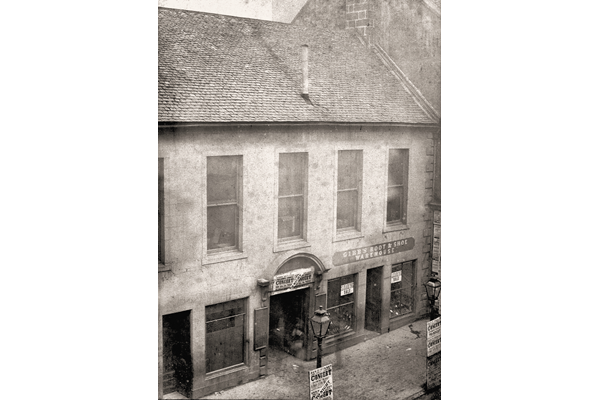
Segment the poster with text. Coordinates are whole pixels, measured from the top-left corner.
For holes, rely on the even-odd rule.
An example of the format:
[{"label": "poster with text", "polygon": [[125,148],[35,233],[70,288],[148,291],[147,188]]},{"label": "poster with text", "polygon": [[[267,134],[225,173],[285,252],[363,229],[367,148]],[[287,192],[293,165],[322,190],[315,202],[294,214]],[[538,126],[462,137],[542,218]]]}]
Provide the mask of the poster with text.
[{"label": "poster with text", "polygon": [[310,400],[333,400],[332,368],[332,364],[309,371]]}]

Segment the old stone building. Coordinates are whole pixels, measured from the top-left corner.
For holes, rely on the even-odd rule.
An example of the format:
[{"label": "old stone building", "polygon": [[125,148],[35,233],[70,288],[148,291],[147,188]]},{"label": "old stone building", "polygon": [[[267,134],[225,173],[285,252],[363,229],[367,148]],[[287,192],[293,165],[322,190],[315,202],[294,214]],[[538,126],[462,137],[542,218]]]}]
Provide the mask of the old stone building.
[{"label": "old stone building", "polygon": [[190,11],[159,8],[158,156],[159,196],[158,398],[174,390],[194,398],[268,374],[269,353],[281,351],[305,360],[316,357],[316,344],[307,321],[320,306],[328,311],[333,322],[324,344],[325,354],[408,324],[428,312],[423,283],[431,277],[432,211],[434,172],[434,134],[440,130],[436,112],[354,31],[278,23]]}]

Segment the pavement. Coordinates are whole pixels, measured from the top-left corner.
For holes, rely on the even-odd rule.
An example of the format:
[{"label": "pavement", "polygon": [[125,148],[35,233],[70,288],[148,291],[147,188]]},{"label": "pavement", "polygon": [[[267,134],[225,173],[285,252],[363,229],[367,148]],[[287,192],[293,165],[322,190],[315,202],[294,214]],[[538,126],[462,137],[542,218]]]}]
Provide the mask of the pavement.
[{"label": "pavement", "polygon": [[[346,349],[324,356],[322,360],[322,366],[332,364],[333,394],[336,399],[354,399],[436,400],[441,398],[441,392],[425,393],[426,371],[426,325],[429,319],[422,319],[390,332],[376,336]],[[316,360],[303,361],[283,352],[270,350],[269,355],[268,373],[266,377],[203,397],[203,399],[309,399],[309,371],[316,368]]]}]

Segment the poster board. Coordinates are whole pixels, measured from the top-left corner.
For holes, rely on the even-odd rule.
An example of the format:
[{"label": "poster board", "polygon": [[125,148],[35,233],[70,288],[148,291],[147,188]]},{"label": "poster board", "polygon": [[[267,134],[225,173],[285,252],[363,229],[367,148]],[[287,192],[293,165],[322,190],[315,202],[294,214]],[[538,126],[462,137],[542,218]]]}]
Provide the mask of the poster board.
[{"label": "poster board", "polygon": [[441,316],[427,323],[427,351],[426,380],[427,390],[429,391],[441,386]]},{"label": "poster board", "polygon": [[310,400],[333,400],[333,392],[332,369],[332,364],[331,364],[309,371],[309,395]]}]

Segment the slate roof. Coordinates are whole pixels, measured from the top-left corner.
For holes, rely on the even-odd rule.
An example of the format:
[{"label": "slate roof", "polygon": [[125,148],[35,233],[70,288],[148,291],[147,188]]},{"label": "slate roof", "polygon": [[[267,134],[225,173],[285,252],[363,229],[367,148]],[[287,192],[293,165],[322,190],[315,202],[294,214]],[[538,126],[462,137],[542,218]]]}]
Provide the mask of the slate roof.
[{"label": "slate roof", "polygon": [[[158,95],[158,122],[325,122],[356,123],[383,122],[415,124],[429,124],[436,123],[418,104],[402,83],[391,74],[381,62],[351,31],[322,29],[251,19],[183,10],[159,8],[158,17]],[[309,96],[311,104],[301,97],[301,44],[309,44]]]}]

